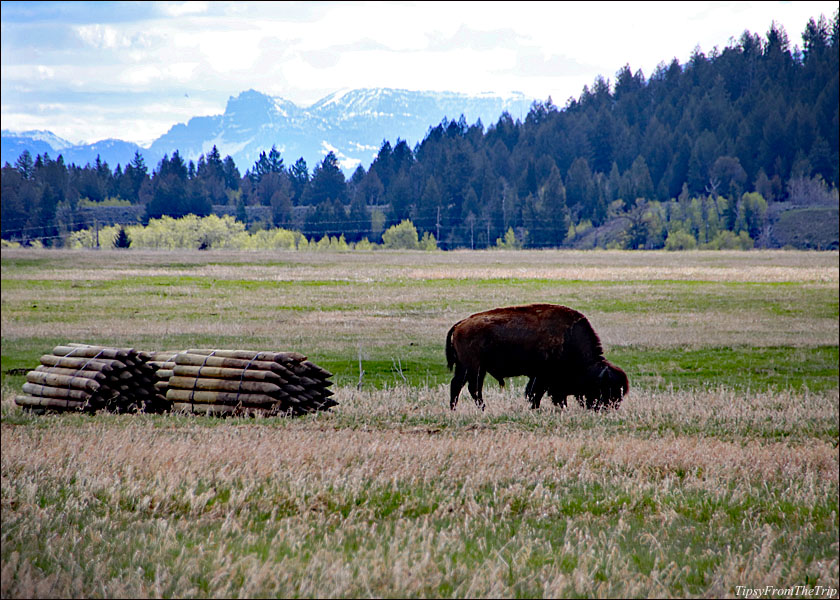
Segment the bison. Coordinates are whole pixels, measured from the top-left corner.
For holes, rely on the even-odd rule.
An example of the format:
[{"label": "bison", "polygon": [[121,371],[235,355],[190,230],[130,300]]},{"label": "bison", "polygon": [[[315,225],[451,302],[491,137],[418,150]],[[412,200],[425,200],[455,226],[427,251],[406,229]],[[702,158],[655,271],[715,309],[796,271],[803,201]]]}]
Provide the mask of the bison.
[{"label": "bison", "polygon": [[446,340],[447,367],[454,372],[450,387],[450,409],[455,410],[459,394],[465,383],[477,406],[483,411],[485,406],[482,396],[483,379],[488,373],[504,386],[504,378],[523,375],[530,377],[525,392],[532,408],[537,409],[543,396],[547,391],[556,405],[565,406],[567,396],[571,395],[588,408],[597,409],[617,407],[630,387],[625,372],[605,359],[599,338],[584,315],[568,307],[550,304],[529,305],[498,308],[472,315],[458,322],[449,330]]}]

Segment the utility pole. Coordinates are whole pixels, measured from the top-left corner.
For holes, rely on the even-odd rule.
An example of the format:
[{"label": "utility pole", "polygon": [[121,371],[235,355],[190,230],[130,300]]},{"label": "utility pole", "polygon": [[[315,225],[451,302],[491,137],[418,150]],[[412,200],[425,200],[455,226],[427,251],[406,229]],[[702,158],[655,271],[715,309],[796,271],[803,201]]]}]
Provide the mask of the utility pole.
[{"label": "utility pole", "polygon": [[95,235],[96,249],[100,249],[99,236],[99,226],[98,221],[96,218],[94,222],[95,226]]}]

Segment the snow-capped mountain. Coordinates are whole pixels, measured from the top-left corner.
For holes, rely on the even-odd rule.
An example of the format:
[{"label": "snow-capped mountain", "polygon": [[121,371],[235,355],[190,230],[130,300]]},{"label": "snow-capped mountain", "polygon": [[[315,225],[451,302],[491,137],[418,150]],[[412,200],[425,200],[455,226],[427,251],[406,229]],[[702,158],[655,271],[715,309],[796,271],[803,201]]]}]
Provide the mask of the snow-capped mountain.
[{"label": "snow-capped mountain", "polygon": [[37,130],[18,132],[9,131],[4,129],[1,135],[0,151],[2,155],[1,165],[7,162],[13,164],[24,150],[29,150],[33,157],[39,154],[47,153],[54,158],[63,149],[74,145],[50,132]]},{"label": "snow-capped mountain", "polygon": [[142,153],[146,151],[136,144],[113,139],[104,140],[91,144],[76,145],[48,131],[34,131],[14,132],[2,130],[2,158],[0,162],[13,164],[24,151],[28,149],[32,156],[47,154],[54,159],[60,154],[63,158],[66,164],[74,163],[81,166],[95,163],[97,155],[114,167],[118,164],[124,165],[132,159],[137,149]]},{"label": "snow-capped mountain", "polygon": [[54,159],[60,152],[67,163],[86,164],[95,162],[97,154],[113,167],[130,161],[136,150],[140,151],[148,165],[155,165],[163,155],[177,150],[186,160],[196,160],[216,146],[222,156],[231,155],[242,173],[251,168],[261,152],[276,146],[288,167],[302,156],[311,169],[332,149],[348,174],[360,164],[367,169],[385,139],[394,145],[399,137],[413,146],[444,118],[458,120],[462,114],[470,125],[481,119],[485,127],[495,123],[505,110],[515,119],[524,119],[533,100],[520,94],[504,97],[487,94],[475,96],[446,92],[419,92],[395,89],[378,88],[340,91],[329,95],[308,107],[300,107],[287,100],[250,90],[229,99],[224,114],[192,118],[186,123],[177,124],[146,148],[118,140],[106,140],[88,145],[74,145],[48,132],[2,132],[2,163],[13,163],[25,148],[34,156],[47,150]]},{"label": "snow-capped mountain", "polygon": [[4,140],[8,136],[17,136],[45,143],[54,149],[63,149],[74,145],[73,143],[60,137],[49,131],[37,130],[32,130],[15,133],[6,130],[2,130],[2,136]]}]

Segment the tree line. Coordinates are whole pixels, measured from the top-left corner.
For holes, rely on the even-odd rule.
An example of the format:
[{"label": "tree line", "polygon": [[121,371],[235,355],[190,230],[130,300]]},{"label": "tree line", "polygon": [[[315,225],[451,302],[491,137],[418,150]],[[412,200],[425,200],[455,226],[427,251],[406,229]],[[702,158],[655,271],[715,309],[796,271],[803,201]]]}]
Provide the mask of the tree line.
[{"label": "tree line", "polygon": [[230,155],[223,159],[216,147],[194,162],[173,151],[150,170],[139,152],[124,168],[100,161],[80,167],[43,154],[33,158],[26,152],[2,169],[2,238],[24,242],[38,238],[46,245],[60,245],[70,232],[88,227],[80,208],[113,200],[145,206],[145,221],[163,216],[210,215],[214,205],[234,206],[238,220],[246,223],[249,204],[270,207],[271,223],[249,223],[250,228],[277,227],[296,230],[311,238],[343,235],[348,242],[379,241],[387,228],[407,220],[443,248],[488,247],[506,239],[526,247],[555,247],[609,223],[625,223],[621,245],[630,248],[664,247],[670,235],[681,233],[704,245],[723,232],[746,235],[760,244],[769,208],[809,188],[818,196],[838,186],[838,105],[838,13],[831,20],[810,18],[802,35],[803,47],[792,46],[785,30],[773,23],[763,37],[746,31],[724,48],[705,53],[697,47],[686,64],[661,62],[649,78],[626,65],[616,73],[614,82],[600,76],[561,109],[550,100],[534,103],[523,121],[504,112],[494,125],[445,119],[412,148],[405,140],[384,141],[367,171],[361,165],[347,179],[332,151],[310,170],[303,157],[289,165],[273,146],[242,174]]}]

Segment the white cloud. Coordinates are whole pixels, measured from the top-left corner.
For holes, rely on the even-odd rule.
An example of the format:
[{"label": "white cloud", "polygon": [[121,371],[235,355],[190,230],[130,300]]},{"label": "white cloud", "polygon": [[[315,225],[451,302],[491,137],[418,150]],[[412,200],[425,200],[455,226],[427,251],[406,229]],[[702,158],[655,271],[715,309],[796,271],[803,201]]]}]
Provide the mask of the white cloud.
[{"label": "white cloud", "polygon": [[95,24],[93,25],[84,25],[76,28],[79,37],[87,44],[98,49],[110,49],[125,48],[131,46],[131,39],[113,26]]},{"label": "white cloud", "polygon": [[188,1],[189,2],[158,2],[161,12],[170,17],[181,17],[187,15],[203,14],[208,11],[208,2]]},{"label": "white cloud", "polygon": [[158,67],[154,66],[138,66],[124,70],[120,76],[121,82],[131,86],[144,86],[153,81],[160,79],[160,71]]},{"label": "white cloud", "polygon": [[42,65],[38,65],[37,70],[38,74],[41,79],[52,79],[55,75],[55,71],[53,68]]},{"label": "white cloud", "polygon": [[[687,2],[677,3],[575,2],[461,3],[457,2],[265,3],[168,2],[148,5],[140,20],[98,21],[99,5],[77,23],[3,21],[2,79],[4,127],[22,128],[16,121],[38,104],[69,102],[68,98],[83,92],[86,104],[75,103],[75,116],[67,122],[39,123],[38,128],[61,130],[65,137],[90,139],[97,132],[104,131],[113,113],[97,109],[90,98],[120,93],[153,94],[172,110],[159,110],[160,118],[181,118],[184,94],[214,99],[214,115],[224,111],[224,99],[251,87],[307,105],[340,88],[385,87],[477,93],[487,91],[503,94],[515,90],[541,100],[551,95],[560,106],[600,74],[612,80],[624,63],[650,76],[657,64],[675,57],[684,63],[697,44],[707,53],[748,29],[763,36],[773,19],[786,27],[792,45],[801,43],[800,35],[809,17],[833,16],[837,2]],[[129,137],[124,118],[112,118],[108,137]],[[124,114],[136,113],[145,102],[138,99]],[[81,124],[89,106],[90,128]]]}]

